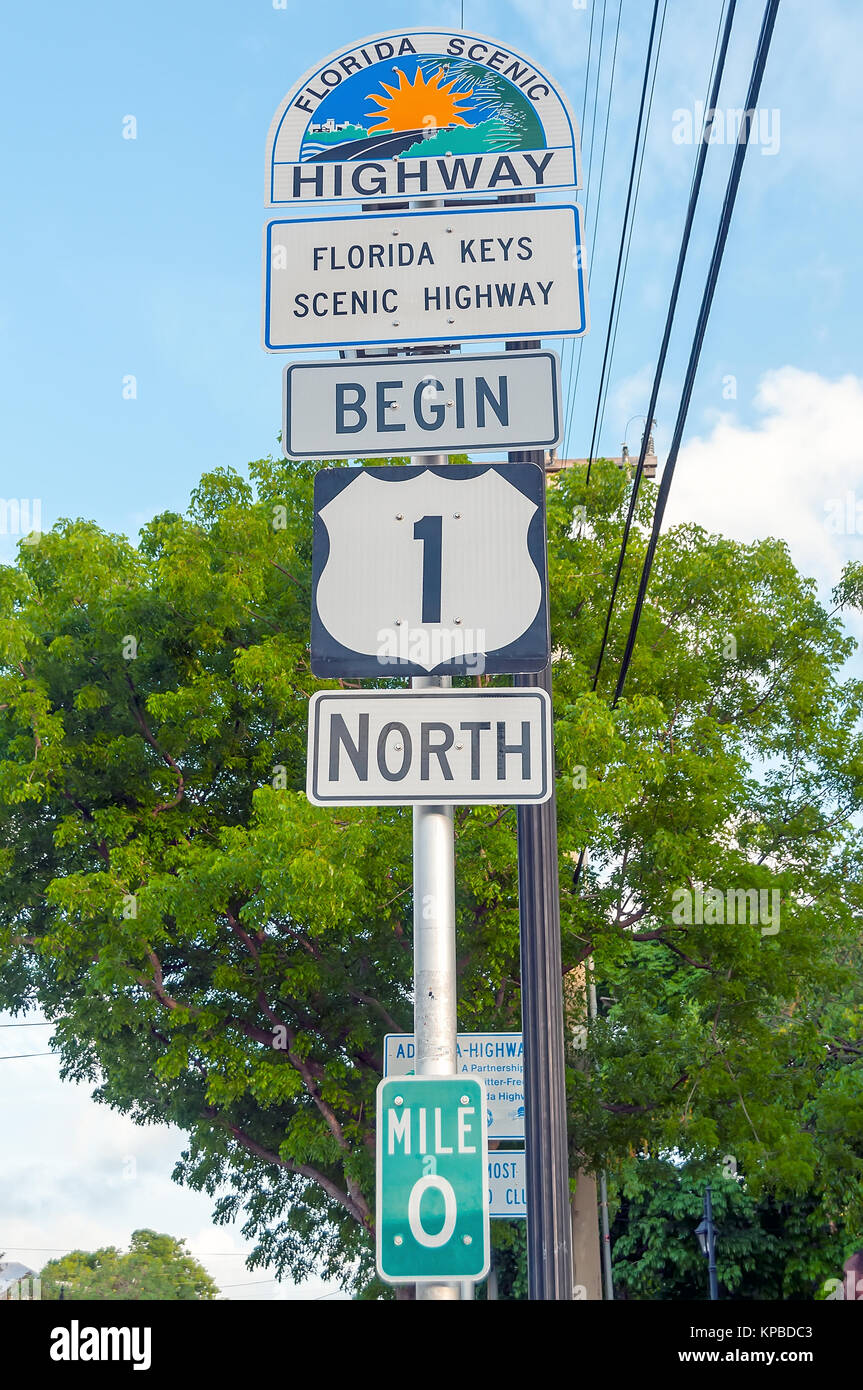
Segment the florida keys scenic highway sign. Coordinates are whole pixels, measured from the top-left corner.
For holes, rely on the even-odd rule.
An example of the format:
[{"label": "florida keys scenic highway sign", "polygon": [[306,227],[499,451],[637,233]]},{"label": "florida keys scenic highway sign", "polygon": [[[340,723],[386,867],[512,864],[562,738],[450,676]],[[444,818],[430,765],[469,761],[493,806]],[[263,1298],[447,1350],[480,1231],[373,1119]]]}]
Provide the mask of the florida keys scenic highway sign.
[{"label": "florida keys scenic highway sign", "polygon": [[483,35],[430,28],[378,34],[337,51],[311,70],[286,94],[273,119],[267,140],[267,206],[315,202],[457,195],[488,191],[498,194],[581,186],[578,131],[572,111],[550,76],[524,55]]}]

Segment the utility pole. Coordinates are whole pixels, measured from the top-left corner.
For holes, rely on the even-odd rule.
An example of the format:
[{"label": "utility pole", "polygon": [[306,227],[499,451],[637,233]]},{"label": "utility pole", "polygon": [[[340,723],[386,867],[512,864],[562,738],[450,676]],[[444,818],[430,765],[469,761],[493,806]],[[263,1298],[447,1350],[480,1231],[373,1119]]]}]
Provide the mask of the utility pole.
[{"label": "utility pole", "polygon": [[[556,795],[538,806],[518,806],[518,852],[522,1027],[524,1041],[528,1267],[529,1297],[534,1300],[572,1300],[573,1293],[569,1167],[566,1112],[563,995],[557,843]],[[541,673],[515,676],[516,687],[539,687],[551,694],[551,662]],[[544,469],[545,457],[541,450],[508,453],[509,462],[532,462]],[[539,348],[539,340],[506,342],[507,352]],[[520,195],[520,200],[534,200],[532,195]]]}]

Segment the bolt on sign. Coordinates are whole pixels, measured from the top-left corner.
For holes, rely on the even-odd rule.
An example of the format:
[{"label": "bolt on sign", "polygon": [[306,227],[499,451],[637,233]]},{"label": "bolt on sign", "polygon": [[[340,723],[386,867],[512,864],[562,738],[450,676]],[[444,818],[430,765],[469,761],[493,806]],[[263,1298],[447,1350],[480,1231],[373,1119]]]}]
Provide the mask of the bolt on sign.
[{"label": "bolt on sign", "polygon": [[424,1077],[385,1078],[377,1087],[377,1191],[376,1224],[377,1268],[381,1279],[391,1283],[482,1279],[488,1274],[490,1245],[487,1141],[484,1120],[484,1086],[479,1079]]},{"label": "bolt on sign", "polygon": [[408,29],[373,36],[338,50],[306,73],[284,98],[271,123],[267,144],[266,206],[473,194],[486,190],[497,194],[581,186],[579,138],[575,117],[550,76],[523,54],[482,35],[431,28]]},{"label": "bolt on sign", "polygon": [[533,672],[543,670],[549,659],[543,515],[544,471],[533,463],[522,464],[419,466],[322,469],[315,475],[311,660],[313,674],[327,678]]}]

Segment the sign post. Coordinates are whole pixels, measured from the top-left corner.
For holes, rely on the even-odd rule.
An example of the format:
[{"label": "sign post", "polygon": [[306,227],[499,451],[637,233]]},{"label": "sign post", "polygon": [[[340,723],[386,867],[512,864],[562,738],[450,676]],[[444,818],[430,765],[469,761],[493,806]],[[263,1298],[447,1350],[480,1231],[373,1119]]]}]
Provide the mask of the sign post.
[{"label": "sign post", "polygon": [[[268,136],[266,202],[283,213],[265,228],[263,343],[268,352],[369,349],[378,360],[289,367],[285,381],[284,449],[289,458],[412,455],[412,467],[323,470],[316,479],[311,667],[316,676],[411,678],[411,691],[319,692],[310,704],[308,796],[316,805],[410,804],[413,815],[415,1077],[385,1078],[378,1088],[377,1264],[381,1277],[396,1284],[416,1280],[418,1298],[443,1300],[467,1297],[489,1268],[489,1181],[484,1082],[457,1074],[453,805],[492,800],[519,805],[519,850],[531,1298],[572,1298],[568,1238],[558,1225],[560,1194],[566,1186],[566,1135],[558,1036],[562,1035],[552,758],[543,454],[520,453],[521,464],[448,468],[446,450],[473,448],[544,450],[560,437],[560,402],[555,360],[537,349],[503,365],[486,357],[445,359],[455,344],[498,339],[581,336],[589,327],[580,210],[567,202],[535,206],[535,191],[580,187],[579,137],[571,111],[550,77],[527,57],[483,36],[428,27],[373,36],[333,53],[296,83],[277,109]],[[511,673],[528,689],[450,691],[453,675]],[[369,215],[291,216],[299,207],[358,202]],[[553,1131],[551,1173],[545,1178],[541,1126],[549,1118]],[[409,211],[374,204],[393,199],[430,199]],[[544,914],[549,957],[541,964],[542,932],[534,929]],[[411,706],[381,723],[400,698]],[[479,192],[497,194],[499,203],[476,203]],[[500,1178],[519,1177],[515,1157]]]},{"label": "sign post", "polygon": [[[453,1077],[456,1073],[457,987],[455,948],[455,904],[454,825],[452,805],[415,805],[413,809],[414,1029],[416,1044],[416,1076],[421,1077]],[[451,1282],[417,1284],[417,1298],[428,1300],[459,1300],[459,1285]],[[411,686],[415,691],[451,685],[451,678],[431,676],[412,677]]]}]

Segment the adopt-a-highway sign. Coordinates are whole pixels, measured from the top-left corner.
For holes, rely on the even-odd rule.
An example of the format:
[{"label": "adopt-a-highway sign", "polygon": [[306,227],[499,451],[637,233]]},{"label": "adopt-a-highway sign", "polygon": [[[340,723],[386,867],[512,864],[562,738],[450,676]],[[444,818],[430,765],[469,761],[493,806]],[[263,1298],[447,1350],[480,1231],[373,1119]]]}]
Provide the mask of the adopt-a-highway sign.
[{"label": "adopt-a-highway sign", "polygon": [[[482,1079],[485,1085],[486,1107],[486,1123],[489,1140],[525,1140],[524,1052],[522,1032],[458,1033],[456,1045],[456,1069],[459,1075],[471,1075]],[[389,1033],[384,1036],[384,1077],[414,1074],[416,1055],[415,1036],[411,1033]]]},{"label": "adopt-a-highway sign", "polygon": [[490,1249],[488,1171],[484,1086],[480,1079],[457,1077],[411,1077],[385,1078],[377,1088],[377,1177],[376,1242],[377,1270],[382,1279],[390,1283],[483,1279],[488,1274]]}]

